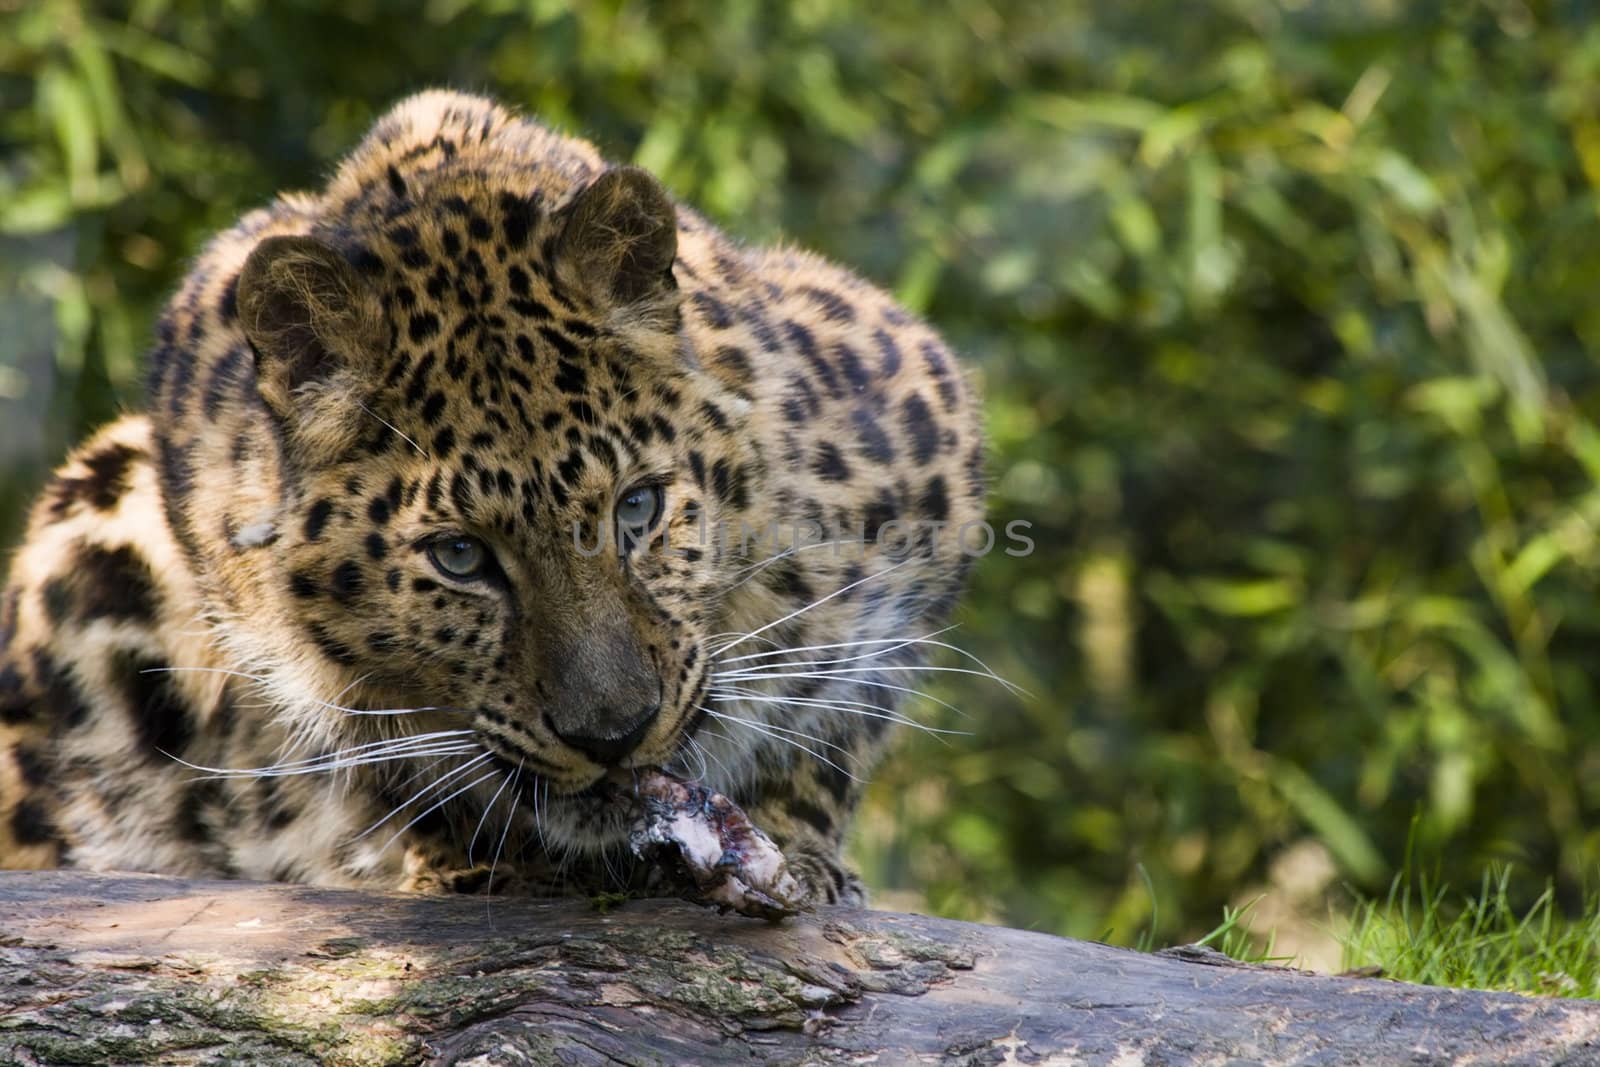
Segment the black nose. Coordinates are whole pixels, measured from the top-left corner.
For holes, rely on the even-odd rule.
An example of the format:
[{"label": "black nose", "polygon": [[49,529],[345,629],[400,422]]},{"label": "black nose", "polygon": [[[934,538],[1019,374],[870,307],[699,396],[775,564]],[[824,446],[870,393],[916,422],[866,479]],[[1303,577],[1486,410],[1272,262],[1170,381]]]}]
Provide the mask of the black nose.
[{"label": "black nose", "polygon": [[[659,705],[653,705],[640,715],[624,732],[602,735],[574,732],[563,732],[547,719],[548,724],[557,737],[566,744],[582,752],[597,763],[608,766],[615,765],[635,749],[649,731],[659,714]],[[605,721],[610,716],[601,715],[601,721]]]}]

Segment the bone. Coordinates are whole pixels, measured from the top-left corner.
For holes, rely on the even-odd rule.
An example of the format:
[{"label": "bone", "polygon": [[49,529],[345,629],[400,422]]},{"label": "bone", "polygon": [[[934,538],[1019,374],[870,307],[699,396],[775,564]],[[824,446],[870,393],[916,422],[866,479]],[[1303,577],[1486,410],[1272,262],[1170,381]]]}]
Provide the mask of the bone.
[{"label": "bone", "polygon": [[726,796],[651,768],[632,777],[632,797],[636,810],[629,838],[630,847],[640,858],[681,875],[687,884],[684,895],[691,900],[726,911],[775,921],[796,914],[806,907],[806,891],[789,870],[785,858],[770,837],[752,823],[746,813]]}]

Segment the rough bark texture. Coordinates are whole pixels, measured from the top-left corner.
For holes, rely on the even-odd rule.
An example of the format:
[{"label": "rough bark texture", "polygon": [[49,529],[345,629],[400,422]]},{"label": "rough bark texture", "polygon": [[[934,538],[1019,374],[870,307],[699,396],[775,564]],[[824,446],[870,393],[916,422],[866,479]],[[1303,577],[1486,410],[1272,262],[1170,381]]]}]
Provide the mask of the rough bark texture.
[{"label": "rough bark texture", "polygon": [[1019,1063],[1083,1064],[1256,1063],[1600,1063],[1600,1003],[1538,999],[1326,977],[1232,963],[1211,952],[1189,949],[1150,955],[1019,931],[881,912],[834,910],[773,925],[664,901],[633,902],[605,913],[587,903],[398,896],[288,886],[59,872],[0,873],[0,1063],[49,1064],[252,1062],[292,1064]]}]

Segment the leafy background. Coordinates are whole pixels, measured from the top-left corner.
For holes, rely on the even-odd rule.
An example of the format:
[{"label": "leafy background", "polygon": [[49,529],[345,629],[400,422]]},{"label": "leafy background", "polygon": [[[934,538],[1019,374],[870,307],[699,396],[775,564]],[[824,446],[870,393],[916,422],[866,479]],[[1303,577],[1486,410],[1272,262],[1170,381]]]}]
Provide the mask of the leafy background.
[{"label": "leafy background", "polygon": [[1489,861],[1514,863],[1513,891],[1577,900],[1600,851],[1600,714],[1595,693],[1600,504],[1600,227],[1600,29],[1581,0],[1162,0],[1116,5],[1077,0],[690,2],[183,0],[0,0],[0,537],[14,539],[30,492],[73,439],[140,398],[140,359],[155,311],[205,237],[282,188],[313,184],[390,101],[434,83],[491,92],[662,176],[673,190],[749,241],[795,240],[855,266],[944,329],[985,384],[993,446],[993,517],[1031,521],[1036,552],[990,557],[979,567],[956,639],[1032,695],[940,674],[918,716],[959,736],[912,735],[875,784],[855,853],[888,902],[1117,941],[1190,937],[1255,886],[1312,899],[1383,887],[1411,848],[1447,878],[1471,886]]}]

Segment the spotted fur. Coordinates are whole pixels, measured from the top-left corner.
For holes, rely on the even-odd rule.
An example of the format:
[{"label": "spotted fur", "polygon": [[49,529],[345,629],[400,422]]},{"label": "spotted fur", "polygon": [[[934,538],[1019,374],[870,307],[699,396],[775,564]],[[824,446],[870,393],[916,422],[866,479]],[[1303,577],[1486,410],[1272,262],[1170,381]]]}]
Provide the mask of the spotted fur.
[{"label": "spotted fur", "polygon": [[[593,148],[472,96],[429,91],[385,115],[320,192],[284,195],[211,242],[159,321],[146,412],[115,423],[77,450],[36,502],[0,611],[0,866],[57,864],[346,885],[479,888],[490,860],[516,884],[556,889],[630,879],[619,859],[620,807],[602,777],[615,768],[661,765],[727,792],[776,838],[818,900],[859,900],[860,886],[838,855],[848,818],[927,643],[960,590],[968,561],[952,531],[982,516],[981,443],[973,391],[937,334],[873,287],[809,253],[739,247],[637,169],[608,166]],[[643,543],[609,537],[618,496],[640,485],[661,495],[662,515]],[[457,581],[435,562],[439,537],[473,538],[491,553],[488,571]],[[781,551],[801,529],[866,534],[863,542]],[[892,545],[879,529],[895,521],[924,524]],[[740,531],[780,534],[750,548]]]}]

